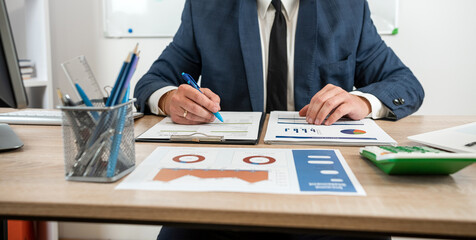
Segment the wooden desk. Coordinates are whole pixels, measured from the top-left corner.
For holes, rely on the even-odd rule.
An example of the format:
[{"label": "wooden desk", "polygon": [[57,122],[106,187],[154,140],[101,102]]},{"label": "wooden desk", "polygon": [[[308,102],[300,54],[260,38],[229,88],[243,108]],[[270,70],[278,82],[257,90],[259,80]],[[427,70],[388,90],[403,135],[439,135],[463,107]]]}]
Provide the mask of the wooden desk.
[{"label": "wooden desk", "polygon": [[[367,193],[366,197],[342,196],[310,196],[212,192],[204,193],[114,190],[118,183],[106,184],[72,182],[64,180],[63,149],[61,127],[49,126],[31,126],[13,125],[13,129],[25,143],[24,147],[16,151],[0,153],[0,216],[12,218],[34,218],[53,220],[124,222],[147,224],[172,223],[280,228],[382,233],[396,235],[476,237],[476,165],[470,166],[455,174],[448,176],[388,176],[358,155],[358,147],[339,147],[347,162]],[[379,125],[401,145],[416,145],[406,139],[407,136],[476,121],[476,116],[411,116],[397,122],[377,121]],[[136,161],[139,165],[157,146],[169,146],[173,144],[136,143]],[[158,117],[147,116],[137,121],[134,134],[138,135],[159,121]],[[291,148],[309,148],[309,146],[264,145],[262,136],[259,145],[242,147]],[[181,144],[179,146],[203,146]],[[228,145],[219,147],[237,147]]]}]

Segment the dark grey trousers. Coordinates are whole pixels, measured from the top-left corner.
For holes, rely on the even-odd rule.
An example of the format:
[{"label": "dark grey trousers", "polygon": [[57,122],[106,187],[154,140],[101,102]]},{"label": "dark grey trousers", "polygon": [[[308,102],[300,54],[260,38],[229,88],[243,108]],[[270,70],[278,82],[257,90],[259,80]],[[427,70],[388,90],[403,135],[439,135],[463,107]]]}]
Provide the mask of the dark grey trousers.
[{"label": "dark grey trousers", "polygon": [[194,229],[163,226],[157,239],[158,240],[186,240],[190,239],[203,240],[236,240],[240,239],[247,240],[261,240],[265,239],[280,240],[391,240],[391,237],[387,236],[368,236],[370,237],[362,236],[346,236],[330,235],[308,234],[283,233],[277,232],[266,232],[244,231],[222,230]]}]

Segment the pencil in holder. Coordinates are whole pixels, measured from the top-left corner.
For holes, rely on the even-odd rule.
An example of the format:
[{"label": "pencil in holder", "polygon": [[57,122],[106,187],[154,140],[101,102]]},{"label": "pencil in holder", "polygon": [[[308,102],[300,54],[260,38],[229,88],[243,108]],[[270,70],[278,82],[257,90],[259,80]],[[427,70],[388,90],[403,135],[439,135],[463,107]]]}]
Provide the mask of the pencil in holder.
[{"label": "pencil in holder", "polygon": [[73,181],[104,182],[113,182],[118,180],[129,173],[135,168],[134,128],[133,111],[133,100],[111,107],[105,107],[102,100],[93,100],[93,107],[86,106],[81,103],[75,106],[63,106],[59,107],[62,111],[63,118],[62,123],[64,147],[65,169],[65,179]]}]

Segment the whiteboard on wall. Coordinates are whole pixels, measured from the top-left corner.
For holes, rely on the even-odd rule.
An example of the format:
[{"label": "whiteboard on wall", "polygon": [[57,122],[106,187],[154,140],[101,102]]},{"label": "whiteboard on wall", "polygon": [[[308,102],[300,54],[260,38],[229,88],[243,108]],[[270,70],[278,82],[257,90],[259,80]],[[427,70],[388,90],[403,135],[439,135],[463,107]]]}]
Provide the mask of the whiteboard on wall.
[{"label": "whiteboard on wall", "polygon": [[173,37],[180,25],[182,11],[186,0],[103,0],[104,31],[105,37]]},{"label": "whiteboard on wall", "polygon": [[389,34],[394,35],[398,33],[398,10],[399,0],[368,0],[371,13],[371,17],[380,35],[381,34],[385,34],[385,35]]},{"label": "whiteboard on wall", "polygon": [[[103,0],[104,20],[104,35],[107,37],[173,37],[179,27],[181,19],[181,14],[186,0]],[[398,0],[368,0],[372,14],[372,18],[380,34],[398,34]]]}]

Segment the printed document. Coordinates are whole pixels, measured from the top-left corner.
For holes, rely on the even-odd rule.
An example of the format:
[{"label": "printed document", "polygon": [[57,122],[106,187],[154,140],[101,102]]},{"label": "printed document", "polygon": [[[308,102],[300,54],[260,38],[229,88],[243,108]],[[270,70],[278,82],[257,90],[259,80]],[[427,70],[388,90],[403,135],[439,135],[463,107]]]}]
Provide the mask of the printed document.
[{"label": "printed document", "polygon": [[458,153],[476,153],[476,122],[471,123],[458,126],[434,131],[411,136],[408,137],[408,139],[416,142],[428,145],[434,147]]},{"label": "printed document", "polygon": [[364,190],[354,175],[341,154],[338,150],[320,149],[275,149],[253,148],[205,148],[175,147],[159,147],[150,155],[123,181],[118,185],[116,189],[179,191],[200,191],[241,192],[287,194],[315,194],[338,195],[366,195]]},{"label": "printed document", "polygon": [[309,124],[306,122],[305,117],[300,117],[298,112],[273,111],[270,115],[268,126],[264,141],[265,143],[274,144],[302,144],[325,145],[351,145],[356,146],[379,145],[396,145],[397,143],[371,119],[363,119],[358,121],[342,119],[329,126]]},{"label": "printed document", "polygon": [[172,136],[191,136],[194,134],[200,134],[204,136],[212,137],[216,136],[221,137],[225,140],[257,140],[260,129],[261,112],[220,112],[225,122],[221,122],[217,119],[211,123],[195,125],[186,125],[174,123],[170,117],[167,117],[142,134],[137,138],[138,140],[145,139],[159,139],[166,140],[171,139]]}]

